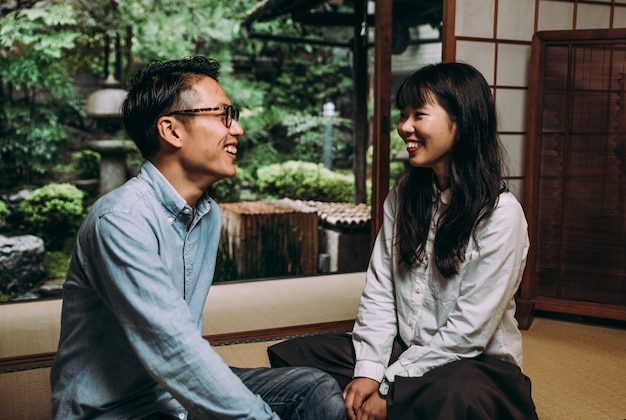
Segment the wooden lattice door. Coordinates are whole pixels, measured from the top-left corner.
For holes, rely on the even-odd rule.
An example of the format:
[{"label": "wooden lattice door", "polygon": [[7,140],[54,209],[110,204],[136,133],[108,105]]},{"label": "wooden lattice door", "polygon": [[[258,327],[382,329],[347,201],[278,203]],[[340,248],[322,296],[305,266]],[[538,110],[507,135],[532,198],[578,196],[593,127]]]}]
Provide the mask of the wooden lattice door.
[{"label": "wooden lattice door", "polygon": [[519,298],[520,304],[530,303],[540,310],[626,320],[626,30],[541,31],[534,36],[531,55],[526,175],[524,204],[529,222],[531,251]]}]

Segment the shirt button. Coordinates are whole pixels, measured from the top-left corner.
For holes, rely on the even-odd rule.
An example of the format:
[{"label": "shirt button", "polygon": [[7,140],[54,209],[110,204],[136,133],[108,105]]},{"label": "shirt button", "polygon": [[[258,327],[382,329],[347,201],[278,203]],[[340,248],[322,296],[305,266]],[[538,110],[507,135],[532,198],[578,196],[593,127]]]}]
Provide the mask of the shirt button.
[{"label": "shirt button", "polygon": [[185,215],[189,215],[190,213],[190,209],[186,208],[183,210],[183,212]]},{"label": "shirt button", "polygon": [[178,417],[180,418],[178,419],[182,419],[181,420],[185,418],[185,414],[183,413],[179,413]]},{"label": "shirt button", "polygon": [[421,287],[417,286],[415,290],[415,291],[417,294],[421,294],[422,292],[422,291]]}]

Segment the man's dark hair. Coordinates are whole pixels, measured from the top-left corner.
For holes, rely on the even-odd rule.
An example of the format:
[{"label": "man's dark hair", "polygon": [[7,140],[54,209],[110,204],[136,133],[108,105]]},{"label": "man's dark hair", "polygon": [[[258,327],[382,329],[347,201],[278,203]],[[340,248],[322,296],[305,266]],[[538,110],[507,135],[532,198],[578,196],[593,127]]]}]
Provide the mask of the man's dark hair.
[{"label": "man's dark hair", "polygon": [[159,118],[176,109],[187,108],[187,103],[190,99],[186,94],[190,92],[193,86],[201,77],[206,76],[218,80],[220,71],[220,64],[215,60],[200,56],[196,56],[165,62],[154,60],[149,63],[146,68],[134,74],[129,81],[129,92],[122,106],[122,117],[127,133],[135,143],[144,158],[153,156],[159,149],[158,135],[156,124]]}]

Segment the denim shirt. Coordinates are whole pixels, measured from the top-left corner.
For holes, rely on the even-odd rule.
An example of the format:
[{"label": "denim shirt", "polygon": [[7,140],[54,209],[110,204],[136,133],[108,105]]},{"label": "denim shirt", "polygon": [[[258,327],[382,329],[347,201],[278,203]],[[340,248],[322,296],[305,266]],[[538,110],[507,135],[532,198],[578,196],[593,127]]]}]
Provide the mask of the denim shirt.
[{"label": "denim shirt", "polygon": [[94,205],[80,229],[65,283],[59,347],[51,371],[53,418],[63,419],[82,418],[141,418],[152,412],[169,412],[176,418],[230,418],[263,419],[278,418],[258,395],[253,394],[230,369],[202,336],[202,313],[213,277],[221,225],[221,211],[215,202],[205,194],[192,209],[151,162],[145,162],[138,175],[119,188],[100,198]]},{"label": "denim shirt", "polygon": [[[490,216],[478,226],[475,238],[470,238],[465,254],[465,261],[459,265],[459,273],[447,279],[442,277],[432,259],[434,238],[438,219],[450,199],[448,189],[435,200],[432,220],[426,246],[427,263],[408,270],[400,261],[395,239],[395,219],[398,203],[398,189],[392,189],[384,204],[384,220],[374,246],[366,277],[366,285],[361,298],[353,335],[356,357],[355,377],[367,377],[380,381],[384,376],[392,383],[396,376],[419,377],[430,370],[462,358],[472,358],[484,353],[522,367],[522,350],[521,335],[515,319],[515,294],[520,284],[526,261],[529,244],[526,219],[519,203],[510,192],[500,194],[496,207]],[[397,334],[409,348],[395,362],[388,366],[393,340]]]}]

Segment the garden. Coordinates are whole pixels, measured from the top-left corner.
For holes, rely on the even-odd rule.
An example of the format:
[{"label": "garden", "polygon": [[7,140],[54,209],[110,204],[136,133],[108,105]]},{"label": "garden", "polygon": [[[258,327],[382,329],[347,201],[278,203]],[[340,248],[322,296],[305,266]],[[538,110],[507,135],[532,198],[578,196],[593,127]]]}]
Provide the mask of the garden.
[{"label": "garden", "polygon": [[[72,1],[50,0],[41,2],[20,2],[2,10],[0,25],[0,302],[58,296],[58,287],[46,287],[63,281],[76,233],[92,202],[98,198],[103,156],[89,145],[101,136],[97,121],[86,110],[86,99],[111,75],[123,89],[130,74],[154,59],[165,60],[200,54],[217,59],[223,67],[220,82],[241,111],[241,122],[247,134],[239,140],[238,176],[215,183],[211,192],[219,203],[287,198],[291,199],[345,202],[364,201],[367,197],[355,197],[355,176],[352,170],[353,148],[351,113],[352,81],[348,52],[336,47],[249,38],[240,24],[250,6],[246,0],[199,0],[181,7],[180,1]],[[312,28],[304,28],[287,18],[261,24],[266,31],[292,38],[311,36]],[[227,240],[223,240],[216,281],[237,279],[232,270],[233,258],[227,251]],[[130,147],[122,160],[127,177],[133,176],[142,161],[137,152]],[[346,38],[352,35],[335,29],[314,28],[327,37]],[[7,250],[26,248],[22,262],[9,259]],[[392,179],[401,175],[404,166],[397,162],[392,165]],[[18,264],[25,279],[17,279],[7,273]],[[335,103],[336,111],[330,116],[323,113],[324,104]],[[392,154],[401,148],[401,142],[392,136]],[[126,136],[122,129],[111,134],[122,141]]]}]

